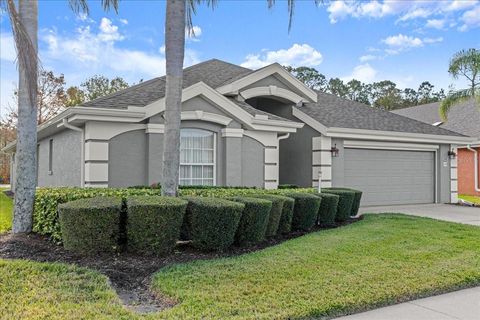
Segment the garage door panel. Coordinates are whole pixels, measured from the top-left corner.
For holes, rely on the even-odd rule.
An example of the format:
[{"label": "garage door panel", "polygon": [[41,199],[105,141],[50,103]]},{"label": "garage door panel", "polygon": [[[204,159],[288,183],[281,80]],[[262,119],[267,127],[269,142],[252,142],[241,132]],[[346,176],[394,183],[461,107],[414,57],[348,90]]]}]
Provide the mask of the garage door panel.
[{"label": "garage door panel", "polygon": [[359,189],[364,192],[362,205],[408,204],[421,203],[430,203],[434,202],[434,177],[435,171],[434,158],[434,152],[389,150],[350,149],[346,147],[344,160],[345,170],[345,186]]}]

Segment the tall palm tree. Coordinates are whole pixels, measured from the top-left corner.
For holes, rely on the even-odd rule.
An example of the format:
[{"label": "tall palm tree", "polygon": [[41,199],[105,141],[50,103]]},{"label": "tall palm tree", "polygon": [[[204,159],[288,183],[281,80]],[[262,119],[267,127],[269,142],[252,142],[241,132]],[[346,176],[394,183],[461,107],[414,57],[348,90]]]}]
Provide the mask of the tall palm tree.
[{"label": "tall palm tree", "polygon": [[467,50],[461,50],[454,55],[450,62],[448,72],[452,75],[454,79],[458,79],[461,76],[465,78],[470,84],[468,88],[452,92],[441,102],[440,109],[441,117],[447,121],[448,113],[452,107],[460,103],[473,98],[476,98],[478,104],[480,105],[480,50],[472,48]]},{"label": "tall palm tree", "polygon": [[[180,118],[181,110],[183,71],[183,65],[185,45],[185,27],[189,33],[193,33],[192,16],[196,11],[196,6],[204,2],[209,6],[214,7],[217,0],[167,0],[166,9],[165,32],[166,72],[165,115],[165,124],[164,141],[162,183],[162,194],[168,196],[176,196],[178,192],[180,147],[180,128],[181,120]],[[295,0],[288,0],[288,5],[289,21],[288,30],[290,31],[294,12]],[[268,8],[272,8],[275,4],[275,0],[267,0]],[[313,0],[316,5],[320,4],[324,0]]]},{"label": "tall palm tree", "polygon": [[[36,150],[37,140],[36,123],[37,115],[37,83],[39,71],[38,46],[38,0],[0,0],[1,4],[6,5],[12,28],[17,55],[19,73],[18,102],[18,117],[17,132],[16,163],[14,212],[12,233],[26,233],[32,231],[32,220],[35,190],[37,183]],[[82,11],[88,14],[88,5],[86,0],[69,0],[70,7],[77,12]],[[102,7],[107,10],[112,6],[117,12],[118,6],[118,0],[102,0]]]}]

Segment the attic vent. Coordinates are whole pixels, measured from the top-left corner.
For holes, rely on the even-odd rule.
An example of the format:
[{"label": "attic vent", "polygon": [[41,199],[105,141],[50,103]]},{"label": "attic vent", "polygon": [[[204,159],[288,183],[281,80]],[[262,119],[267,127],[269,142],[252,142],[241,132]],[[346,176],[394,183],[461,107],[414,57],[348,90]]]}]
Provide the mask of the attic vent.
[{"label": "attic vent", "polygon": [[437,122],[436,122],[431,125],[435,126],[439,126],[443,124],[443,122],[441,121]]}]

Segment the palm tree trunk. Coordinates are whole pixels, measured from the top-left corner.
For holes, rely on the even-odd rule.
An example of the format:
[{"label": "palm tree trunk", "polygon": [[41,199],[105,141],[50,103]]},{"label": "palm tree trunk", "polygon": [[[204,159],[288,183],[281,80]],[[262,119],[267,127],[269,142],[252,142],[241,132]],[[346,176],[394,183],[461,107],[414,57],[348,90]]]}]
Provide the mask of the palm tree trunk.
[{"label": "palm tree trunk", "polygon": [[166,60],[166,70],[165,119],[164,143],[163,160],[162,194],[168,196],[176,196],[178,187],[179,176],[180,136],[180,122],[183,74],[183,68],[185,41],[185,35],[186,5],[185,0],[168,0],[166,6],[165,44]]},{"label": "palm tree trunk", "polygon": [[[35,95],[37,79],[31,79],[32,75],[37,75],[38,64],[36,60],[26,64],[24,59],[18,59],[19,65],[18,113],[17,139],[16,160],[16,174],[14,212],[13,227],[13,233],[23,233],[32,231],[32,218],[35,190],[37,182],[36,153],[37,136],[36,131],[37,110],[36,105],[36,95]],[[19,17],[21,22],[27,33],[36,52],[38,51],[37,39],[38,21],[38,5],[37,0],[19,0]],[[17,48],[25,47],[25,44],[17,44]],[[28,70],[28,68],[35,68],[35,70]]]}]

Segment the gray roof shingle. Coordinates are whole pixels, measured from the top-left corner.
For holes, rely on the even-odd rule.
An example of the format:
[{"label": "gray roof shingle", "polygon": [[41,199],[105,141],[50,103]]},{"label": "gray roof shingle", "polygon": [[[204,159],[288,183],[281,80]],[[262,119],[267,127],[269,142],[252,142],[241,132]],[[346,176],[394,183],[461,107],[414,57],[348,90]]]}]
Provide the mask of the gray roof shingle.
[{"label": "gray roof shingle", "polygon": [[380,109],[371,107],[358,102],[345,99],[326,93],[318,93],[318,99],[317,103],[308,103],[301,107],[296,108],[300,110],[327,127],[334,127],[360,129],[386,131],[414,133],[424,134],[458,136],[462,136],[461,134],[437,127],[415,120]]},{"label": "gray roof shingle", "polygon": [[[448,120],[439,127],[463,134],[464,135],[475,137],[480,137],[480,103],[476,103],[475,99],[471,99],[456,106],[452,107],[448,115]],[[439,111],[440,103],[438,102],[401,109],[393,111],[394,113],[431,124],[442,121]]]},{"label": "gray roof shingle", "polygon": [[[165,94],[165,87],[166,83],[165,76],[149,80],[117,92],[82,104],[82,106],[88,107],[107,108],[127,108],[127,106],[144,106],[152,102],[162,98]],[[211,87],[216,88],[228,82],[233,79],[241,78],[243,76],[252,72],[252,70],[236,65],[216,59],[212,59],[184,69],[183,89],[201,81],[202,81]]]}]

